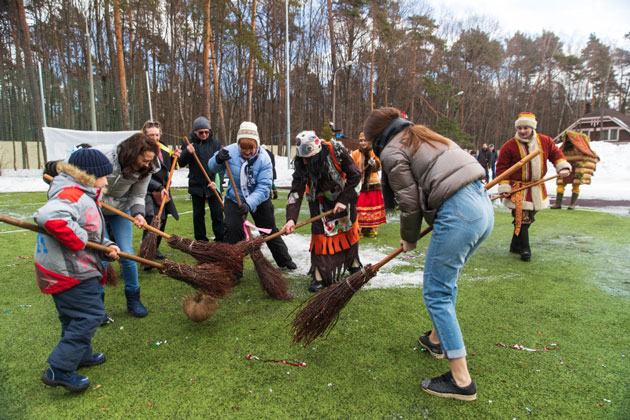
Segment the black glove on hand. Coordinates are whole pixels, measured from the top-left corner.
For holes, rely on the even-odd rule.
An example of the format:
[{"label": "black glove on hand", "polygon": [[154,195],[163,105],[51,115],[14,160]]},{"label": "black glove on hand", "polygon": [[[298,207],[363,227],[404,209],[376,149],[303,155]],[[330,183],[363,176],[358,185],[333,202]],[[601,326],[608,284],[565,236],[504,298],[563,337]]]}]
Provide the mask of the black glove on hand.
[{"label": "black glove on hand", "polygon": [[224,162],[229,160],[230,158],[229,151],[228,153],[227,149],[223,148],[218,153],[216,157],[216,160],[218,164],[222,164]]},{"label": "black glove on hand", "polygon": [[248,213],[250,209],[248,205],[246,203],[242,203],[238,208],[238,214],[241,216],[246,216]]},{"label": "black glove on hand", "polygon": [[[56,166],[59,161],[50,161],[45,164],[45,167],[43,173],[49,175],[54,178],[58,175],[57,171]],[[45,179],[45,183],[50,184],[50,181],[46,180]]]}]

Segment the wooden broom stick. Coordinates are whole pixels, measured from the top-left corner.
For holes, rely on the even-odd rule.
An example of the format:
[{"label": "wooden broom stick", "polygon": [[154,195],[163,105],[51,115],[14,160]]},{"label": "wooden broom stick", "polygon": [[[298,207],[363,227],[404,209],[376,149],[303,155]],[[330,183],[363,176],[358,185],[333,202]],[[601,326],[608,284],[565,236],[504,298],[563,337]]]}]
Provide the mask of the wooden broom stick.
[{"label": "wooden broom stick", "polygon": [[559,177],[559,174],[556,174],[556,175],[541,179],[528,184],[504,194],[501,194],[491,198],[491,201],[493,201],[500,198],[506,198],[517,192],[524,190],[537,185],[541,184],[545,182]]}]

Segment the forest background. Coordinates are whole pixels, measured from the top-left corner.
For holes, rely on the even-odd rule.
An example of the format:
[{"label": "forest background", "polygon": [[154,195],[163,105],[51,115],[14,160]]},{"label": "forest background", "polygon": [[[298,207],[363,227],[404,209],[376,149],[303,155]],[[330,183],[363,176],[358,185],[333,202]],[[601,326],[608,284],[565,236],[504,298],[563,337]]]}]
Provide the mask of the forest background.
[{"label": "forest background", "polygon": [[[630,50],[603,43],[594,32],[583,47],[573,52],[551,31],[532,36],[518,31],[508,37],[498,37],[497,23],[478,16],[464,22],[442,16],[439,25],[430,6],[423,1],[357,0],[231,0],[106,0],[102,1],[74,0],[0,0],[0,141],[41,142],[45,117],[46,126],[82,130],[92,130],[89,81],[93,77],[96,128],[103,131],[137,129],[149,118],[149,96],[154,118],[163,123],[166,144],[179,144],[190,131],[194,117],[207,115],[216,136],[225,144],[232,142],[241,120],[252,120],[258,124],[264,144],[278,145],[277,153],[286,154],[286,54],[285,7],[288,3],[291,133],[312,128],[325,137],[330,135],[329,120],[348,137],[357,138],[366,115],[373,108],[392,105],[406,112],[410,120],[427,125],[465,147],[479,148],[483,142],[499,146],[513,135],[515,115],[524,110],[537,114],[540,132],[555,136],[587,111],[612,108],[627,114],[630,91]],[[30,163],[24,152],[23,167],[42,167],[45,155]],[[42,107],[40,93],[46,98]]]}]

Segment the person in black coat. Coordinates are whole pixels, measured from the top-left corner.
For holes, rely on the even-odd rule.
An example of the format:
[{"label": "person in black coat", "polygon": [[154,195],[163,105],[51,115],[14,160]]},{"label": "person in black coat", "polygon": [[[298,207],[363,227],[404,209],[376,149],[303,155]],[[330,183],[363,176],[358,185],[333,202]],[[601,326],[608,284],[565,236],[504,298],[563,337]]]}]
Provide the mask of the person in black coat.
[{"label": "person in black coat", "polygon": [[[145,217],[148,224],[152,223],[153,219],[159,211],[161,200],[168,199],[160,218],[161,220],[160,230],[164,232],[167,221],[167,215],[171,215],[177,220],[179,220],[179,216],[170,192],[166,190],[166,186],[172,165],[173,155],[178,157],[182,154],[180,149],[171,152],[170,148],[159,141],[161,137],[162,133],[160,122],[148,120],[143,126],[142,130],[149,140],[156,145],[156,153],[161,168],[156,172],[152,174],[147,190],[147,194],[145,198]],[[164,259],[165,257],[159,250],[162,237],[158,235],[156,245],[157,243],[156,259]],[[151,270],[152,266],[145,266],[143,270],[147,271]],[[146,229],[143,233],[143,238],[147,235]],[[154,198],[159,194],[160,200]]]},{"label": "person in black coat", "polygon": [[[222,205],[211,188],[215,188],[221,194],[223,173],[216,174],[210,171],[207,165],[210,158],[221,149],[221,142],[214,137],[208,121],[205,117],[201,116],[194,120],[189,146],[185,141],[182,145],[182,153],[179,161],[180,167],[189,166],[189,184],[188,191],[191,196],[193,211],[193,223],[195,240],[202,241],[207,241],[205,219],[205,206],[206,200],[210,210],[215,241],[224,241],[225,233],[225,228]],[[207,180],[192,153],[195,153],[204,166],[204,170],[212,181],[212,187],[208,185]]]},{"label": "person in black coat", "polygon": [[275,156],[273,152],[265,146],[261,146],[262,149],[267,152],[271,160],[273,173],[272,186],[271,195],[272,193],[272,199],[278,199],[278,192],[275,183],[276,178],[277,180],[277,174],[275,166]]},{"label": "person in black coat", "polygon": [[484,181],[487,182],[489,173],[488,171],[491,160],[491,153],[486,143],[484,143],[481,150],[480,149],[479,154],[477,158],[478,161],[484,169],[485,173],[485,176]]},{"label": "person in black coat", "polygon": [[492,179],[496,178],[496,163],[498,158],[498,154],[495,148],[494,144],[490,144],[489,147],[490,153],[491,151],[491,156],[490,167],[492,175]]}]

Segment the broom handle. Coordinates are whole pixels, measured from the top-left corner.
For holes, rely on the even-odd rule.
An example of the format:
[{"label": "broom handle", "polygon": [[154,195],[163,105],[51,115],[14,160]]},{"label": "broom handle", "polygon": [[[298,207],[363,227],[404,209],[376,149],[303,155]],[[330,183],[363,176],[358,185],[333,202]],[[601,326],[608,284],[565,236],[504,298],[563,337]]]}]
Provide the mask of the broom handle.
[{"label": "broom handle", "polygon": [[486,189],[490,189],[499,182],[503,180],[523,166],[523,165],[531,160],[535,157],[541,152],[541,148],[530,153],[524,157],[518,162],[516,163],[487,184],[485,186]]},{"label": "broom handle", "polygon": [[494,197],[491,198],[491,202],[499,198],[505,197],[506,198],[510,196],[512,194],[526,189],[540,184],[545,182],[559,177],[559,174],[556,174],[556,175],[538,180],[511,191],[509,193],[498,195]]},{"label": "broom handle", "polygon": [[[295,225],[295,229],[297,229],[311,223],[323,218],[329,215],[333,214],[334,209],[332,209],[327,211],[309,219],[299,223]],[[285,233],[284,227],[282,230],[273,234],[264,237],[263,243],[270,240],[280,236]]]},{"label": "broom handle", "polygon": [[[24,221],[0,214],[0,221],[19,227],[40,233],[49,235],[49,233],[43,228],[37,225],[29,223]],[[120,251],[118,254],[121,257],[136,261],[159,269],[163,269],[165,265]],[[86,244],[87,247],[106,253],[113,251],[115,249],[109,247],[88,241]]]},{"label": "broom handle", "polygon": [[[136,220],[132,216],[104,202],[100,201],[100,205],[104,208],[113,213],[134,222]],[[144,230],[148,230],[161,236],[167,239],[171,239],[171,235],[165,233],[153,227],[146,223],[142,226]],[[47,174],[43,174],[43,178],[50,181],[54,178]]]},{"label": "broom handle", "polygon": [[[176,164],[177,160],[177,156],[175,156],[173,160],[169,175],[165,189],[166,189],[168,195],[169,192],[172,178]],[[166,199],[163,199],[160,205],[159,212],[158,210],[157,216],[158,220],[160,219],[164,208],[166,203]]]},{"label": "broom handle", "polygon": [[[374,265],[370,267],[374,272],[378,271],[382,266],[386,264],[401,253],[403,252],[403,247],[400,247],[394,251],[390,254]],[[423,237],[432,231],[434,227],[430,226],[423,230],[420,234],[419,239]]]},{"label": "broom handle", "polygon": [[[203,174],[207,180],[210,187],[211,188],[221,204],[222,208],[223,206],[223,201],[220,195],[216,189],[212,186],[212,182],[195,152],[193,152],[193,155]],[[188,145],[192,145],[191,144],[187,138],[188,137],[184,137],[185,140]]]}]

